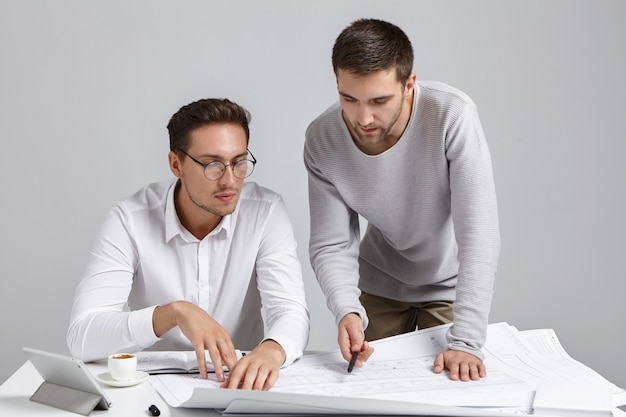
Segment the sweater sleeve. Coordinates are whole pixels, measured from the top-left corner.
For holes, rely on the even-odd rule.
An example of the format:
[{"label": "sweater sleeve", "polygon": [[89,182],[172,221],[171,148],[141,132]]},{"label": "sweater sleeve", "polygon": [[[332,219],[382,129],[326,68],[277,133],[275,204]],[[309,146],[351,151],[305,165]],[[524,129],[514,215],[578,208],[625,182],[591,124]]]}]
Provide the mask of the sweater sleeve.
[{"label": "sweater sleeve", "polygon": [[454,305],[454,324],[448,332],[448,348],[465,351],[482,358],[480,350],[485,343],[489,313],[491,305],[495,275],[500,249],[500,241],[495,188],[490,155],[475,105],[471,101],[466,103],[455,121],[451,124],[446,136],[446,155],[449,162],[449,169],[451,193],[451,208],[458,249],[459,270],[457,275],[456,298]]},{"label": "sweater sleeve", "polygon": [[364,328],[367,328],[368,321],[366,313],[360,302],[358,254],[359,254],[360,235],[358,214],[348,207],[333,184],[327,180],[318,167],[316,160],[320,150],[312,148],[318,134],[314,129],[308,128],[304,152],[304,161],[308,174],[309,199],[311,228],[309,250],[311,264],[321,288],[326,298],[328,307],[334,316],[337,325],[346,314],[357,313],[362,318]]}]

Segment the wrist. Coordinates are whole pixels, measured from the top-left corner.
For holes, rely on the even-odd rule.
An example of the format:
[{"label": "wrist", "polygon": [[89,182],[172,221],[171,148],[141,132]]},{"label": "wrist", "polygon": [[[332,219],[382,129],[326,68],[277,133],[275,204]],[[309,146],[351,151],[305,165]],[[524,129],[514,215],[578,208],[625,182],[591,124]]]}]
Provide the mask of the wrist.
[{"label": "wrist", "polygon": [[272,339],[267,339],[260,343],[257,348],[261,349],[267,352],[275,359],[276,363],[279,367],[283,365],[286,359],[286,353],[282,347],[279,343]]},{"label": "wrist", "polygon": [[156,336],[160,337],[165,333],[178,325],[178,319],[184,306],[185,301],[176,301],[164,305],[160,305],[156,307],[153,313],[153,328]]},{"label": "wrist", "polygon": [[340,320],[340,324],[348,325],[349,324],[358,323],[362,326],[363,321],[361,316],[359,313],[355,312],[351,312],[347,314]]}]

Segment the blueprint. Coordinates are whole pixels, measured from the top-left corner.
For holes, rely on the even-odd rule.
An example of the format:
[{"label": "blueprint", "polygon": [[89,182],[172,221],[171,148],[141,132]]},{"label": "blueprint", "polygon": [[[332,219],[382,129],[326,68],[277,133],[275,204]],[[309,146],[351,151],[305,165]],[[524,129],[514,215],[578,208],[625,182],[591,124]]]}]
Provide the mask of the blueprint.
[{"label": "blueprint", "polygon": [[278,381],[269,392],[222,390],[214,379],[203,380],[196,375],[163,375],[151,377],[151,382],[167,402],[172,406],[195,407],[228,408],[234,400],[238,400],[237,409],[256,410],[253,405],[263,400],[270,413],[280,403],[290,403],[292,412],[303,411],[296,408],[308,403],[313,408],[326,403],[333,412],[350,411],[350,403],[359,409],[351,409],[360,413],[373,410],[379,405],[393,406],[396,413],[403,414],[403,410],[415,413],[416,406],[431,415],[443,415],[445,407],[462,407],[463,413],[456,411],[454,415],[472,415],[476,411],[488,415],[531,414],[534,394],[539,384],[548,382],[557,383],[573,381],[604,386],[614,397],[616,406],[626,401],[626,395],[623,390],[608,381],[591,369],[569,357],[558,341],[554,332],[549,329],[542,330],[520,331],[505,322],[489,325],[487,341],[484,351],[488,376],[478,381],[451,381],[446,373],[433,374],[432,367],[435,356],[445,348],[448,325],[418,331],[371,342],[375,350],[368,362],[348,373],[347,364],[338,351],[306,355],[291,366],[281,369]]}]

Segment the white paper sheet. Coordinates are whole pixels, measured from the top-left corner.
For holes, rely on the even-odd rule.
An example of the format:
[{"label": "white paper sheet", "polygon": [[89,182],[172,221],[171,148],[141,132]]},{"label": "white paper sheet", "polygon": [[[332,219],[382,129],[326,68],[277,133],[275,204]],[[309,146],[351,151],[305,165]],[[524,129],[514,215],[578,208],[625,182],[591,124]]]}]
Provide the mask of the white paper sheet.
[{"label": "white paper sheet", "polygon": [[[347,373],[347,365],[338,351],[307,355],[289,367],[281,369],[279,379],[272,390],[267,392],[232,390],[221,390],[216,380],[201,380],[197,376],[183,375],[166,375],[151,377],[152,383],[168,404],[173,406],[214,408],[234,410],[245,409],[256,401],[263,403],[263,410],[279,409],[284,411],[284,407],[295,412],[302,412],[300,406],[308,407],[310,413],[316,406],[319,410],[330,410],[336,413],[351,407],[353,412],[375,414],[375,404],[394,408],[397,414],[406,409],[422,409],[427,405],[437,406],[427,412],[437,416],[437,407],[460,407],[470,415],[478,410],[484,415],[531,414],[535,390],[540,382],[558,382],[575,377],[579,383],[602,384],[608,386],[617,398],[625,392],[607,381],[594,371],[569,357],[561,346],[552,330],[541,330],[521,332],[505,323],[497,323],[489,326],[485,355],[488,375],[479,381],[451,381],[445,373],[437,375],[432,372],[434,357],[443,350],[446,342],[445,335],[449,325],[409,333],[373,342],[375,352],[362,368],[355,368],[352,373]],[[364,402],[371,403],[367,408],[362,407]]]}]

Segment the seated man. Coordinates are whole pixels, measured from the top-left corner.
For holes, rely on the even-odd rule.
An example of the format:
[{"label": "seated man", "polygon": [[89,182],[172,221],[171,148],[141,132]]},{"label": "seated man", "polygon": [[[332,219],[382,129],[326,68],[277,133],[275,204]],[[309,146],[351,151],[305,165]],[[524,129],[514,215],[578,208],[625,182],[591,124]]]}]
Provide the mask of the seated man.
[{"label": "seated man", "polygon": [[[226,388],[269,389],[276,383],[279,368],[291,363],[301,355],[308,341],[309,323],[300,263],[296,254],[296,242],[284,202],[278,194],[243,179],[252,173],[256,160],[249,150],[249,112],[227,99],[203,99],[185,106],[173,115],[168,125],[170,140],[169,166],[176,178],[148,185],[110,209],[90,255],[85,273],[76,291],[67,338],[71,354],[86,361],[102,359],[115,352],[144,350],[195,350],[202,378],[207,378],[205,355],[207,349],[216,370],[216,378]],[[237,361],[235,348],[252,351]],[[227,380],[221,368],[225,365],[230,372]]]}]

